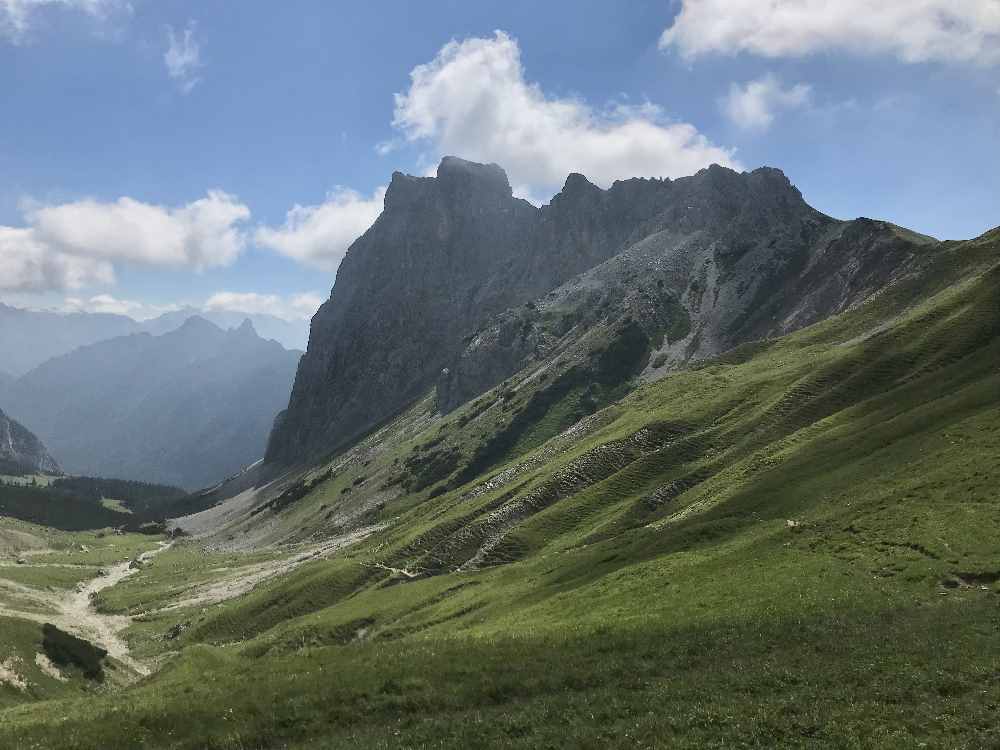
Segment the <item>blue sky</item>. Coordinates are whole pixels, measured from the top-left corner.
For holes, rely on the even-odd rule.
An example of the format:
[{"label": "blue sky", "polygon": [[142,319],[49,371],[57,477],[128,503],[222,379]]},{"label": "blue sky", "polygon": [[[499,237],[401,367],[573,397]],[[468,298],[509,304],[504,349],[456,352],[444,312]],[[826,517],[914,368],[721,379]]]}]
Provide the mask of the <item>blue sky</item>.
[{"label": "blue sky", "polygon": [[569,171],[581,171],[600,184],[631,175],[681,176],[717,160],[747,170],[765,164],[782,168],[815,207],[838,217],[874,216],[943,238],[972,237],[1000,223],[1000,0],[843,0],[835,4],[814,0],[665,0],[628,2],[387,2],[370,4],[293,0],[281,4],[126,0],[0,0],[0,300],[28,306],[124,311],[141,317],[181,303],[307,316],[329,292],[343,250],[376,216],[392,170],[427,173],[444,153],[501,163],[519,193],[539,203],[551,197]]}]

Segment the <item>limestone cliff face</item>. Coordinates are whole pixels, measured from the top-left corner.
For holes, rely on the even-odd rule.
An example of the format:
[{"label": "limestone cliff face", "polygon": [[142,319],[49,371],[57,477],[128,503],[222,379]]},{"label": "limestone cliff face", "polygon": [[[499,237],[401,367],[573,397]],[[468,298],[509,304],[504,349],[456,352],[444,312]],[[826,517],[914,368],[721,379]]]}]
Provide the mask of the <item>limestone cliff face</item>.
[{"label": "limestone cliff face", "polygon": [[269,461],[293,462],[345,444],[394,414],[424,392],[460,349],[463,337],[496,313],[539,292],[536,284],[527,290],[510,281],[512,268],[517,278],[538,210],[527,202],[513,198],[506,174],[498,167],[445,158],[433,179],[394,174],[386,194],[384,211],[372,227],[352,245],[340,267],[331,297],[313,317],[308,351],[301,361],[287,411],[277,419],[266,456]]},{"label": "limestone cliff face", "polygon": [[563,363],[587,359],[597,339],[605,345],[625,330],[631,351],[643,337],[647,342],[643,367],[653,373],[723,351],[741,343],[808,325],[869,295],[907,268],[925,239],[877,221],[838,222],[811,208],[780,171],[765,168],[742,174],[715,166],[681,180],[629,179],[602,190],[577,173],[569,176],[562,191],[541,209],[514,197],[502,168],[445,157],[433,178],[393,175],[381,217],[349,248],[330,297],[313,318],[309,347],[299,368],[288,408],[275,423],[266,460],[292,464],[347,445],[437,386],[438,407],[448,411],[525,367],[558,356]]},{"label": "limestone cliff face", "polygon": [[671,183],[636,179],[614,184],[603,200],[614,201],[616,191],[629,191],[625,206],[645,202],[652,208],[633,224],[623,249],[520,309],[505,311],[475,333],[436,384],[441,408],[452,409],[526,367],[536,366],[550,377],[570,366],[584,366],[627,330],[635,347],[644,335],[643,356],[636,359],[637,372],[650,380],[691,361],[712,357],[747,342],[779,336],[846,310],[917,267],[933,240],[882,222],[863,219],[847,222],[834,220],[810,207],[781,171],[765,168],[742,174],[715,166]]},{"label": "limestone cliff face", "polygon": [[26,428],[0,411],[0,472],[59,474],[61,470],[40,440]]}]

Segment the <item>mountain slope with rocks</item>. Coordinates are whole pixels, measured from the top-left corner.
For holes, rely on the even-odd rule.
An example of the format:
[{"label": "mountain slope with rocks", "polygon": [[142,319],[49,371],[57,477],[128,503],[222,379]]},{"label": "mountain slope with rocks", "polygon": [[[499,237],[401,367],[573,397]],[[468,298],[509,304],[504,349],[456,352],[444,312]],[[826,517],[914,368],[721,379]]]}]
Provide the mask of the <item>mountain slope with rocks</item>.
[{"label": "mountain slope with rocks", "polygon": [[61,474],[60,467],[41,441],[32,432],[0,410],[0,474]]},{"label": "mountain slope with rocks", "polygon": [[502,168],[445,157],[435,177],[393,176],[381,217],[348,251],[330,298],[313,318],[311,343],[300,366],[287,411],[277,420],[266,456],[270,462],[287,465],[342,448],[406,408],[435,386],[440,410],[450,411],[534,362],[555,381],[614,360],[614,367],[599,378],[611,387],[594,404],[609,403],[621,383],[642,372],[647,379],[751,341],[787,333],[847,309],[915,270],[935,240],[876,220],[837,221],[813,209],[779,170],[764,168],[741,174],[716,166],[677,180],[629,179],[602,190],[577,173],[569,176],[562,191],[541,209],[514,198]]}]

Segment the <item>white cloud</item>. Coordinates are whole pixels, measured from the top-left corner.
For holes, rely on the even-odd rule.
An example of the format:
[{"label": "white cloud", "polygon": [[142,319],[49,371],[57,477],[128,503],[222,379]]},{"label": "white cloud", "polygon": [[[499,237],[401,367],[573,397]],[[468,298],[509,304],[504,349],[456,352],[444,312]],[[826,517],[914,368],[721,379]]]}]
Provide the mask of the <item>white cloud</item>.
[{"label": "white cloud", "polygon": [[888,54],[910,63],[933,61],[993,64],[1000,62],[1000,1],[992,0],[799,0],[684,0],[681,12],[661,37],[660,47],[676,47],[688,58],[710,53],[731,54],[745,52],[766,57],[796,57],[824,51],[843,51],[865,54]]},{"label": "white cloud", "polygon": [[86,299],[74,297],[66,297],[62,309],[67,312],[77,312],[108,313],[127,316],[137,320],[144,320],[161,315],[165,313],[181,309],[179,305],[152,305],[137,301],[120,299],[108,294],[101,294]]},{"label": "white cloud", "polygon": [[738,126],[745,129],[762,131],[768,129],[773,123],[777,112],[801,107],[808,103],[811,95],[811,87],[806,84],[797,84],[786,88],[774,74],[768,74],[743,85],[732,83],[728,95],[720,103],[724,114]]},{"label": "white cloud", "polygon": [[56,289],[78,289],[89,285],[114,283],[114,270],[112,264],[105,260],[81,257],[61,252],[38,240],[32,229],[0,226],[0,290],[38,292]]},{"label": "white cloud", "polygon": [[222,291],[211,296],[203,306],[206,311],[233,311],[254,314],[267,314],[288,320],[310,319],[326,298],[316,293],[304,293],[286,297],[270,294],[246,293]]},{"label": "white cloud", "polygon": [[27,227],[0,227],[0,265],[3,269],[0,289],[28,291],[78,289],[89,286],[114,284],[116,263],[152,266],[189,267],[199,270],[233,263],[244,247],[247,240],[239,225],[250,218],[250,210],[234,197],[220,191],[209,191],[206,197],[175,209],[144,203],[125,197],[109,203],[87,200],[55,205],[27,204],[22,208]]},{"label": "white cloud", "polygon": [[182,93],[187,94],[200,82],[199,72],[202,67],[200,56],[200,45],[195,36],[196,26],[195,21],[189,21],[188,25],[181,34],[177,34],[172,26],[167,26],[167,39],[168,45],[164,55],[164,61],[169,77],[176,82]]},{"label": "white cloud", "polygon": [[36,239],[55,249],[77,256],[155,266],[190,266],[198,270],[231,264],[244,248],[245,238],[238,225],[250,218],[250,210],[233,196],[214,189],[203,198],[180,207],[172,208],[140,202],[126,196],[109,203],[87,200],[57,205],[29,208],[26,217]]},{"label": "white cloud", "polygon": [[237,312],[249,315],[263,314],[270,315],[289,321],[301,321],[310,319],[326,298],[320,294],[311,292],[291,295],[264,294],[260,293],[219,291],[200,304],[189,304],[179,303],[159,305],[136,300],[118,298],[107,293],[86,297],[68,295],[57,309],[64,312],[110,313],[127,316],[140,321],[157,317],[166,313],[182,310],[200,310],[204,312]]},{"label": "white cloud", "polygon": [[383,210],[385,187],[378,188],[370,198],[347,188],[339,187],[328,195],[325,203],[309,206],[296,205],[287,212],[284,224],[280,228],[260,227],[255,234],[255,242],[260,246],[269,248],[298,261],[326,271],[335,271],[351,243],[367,230]]},{"label": "white cloud", "polygon": [[61,8],[82,13],[92,18],[103,21],[120,12],[131,13],[132,9],[131,4],[125,0],[0,0],[0,35],[17,44],[24,40],[32,27],[33,21],[38,12],[46,8]]},{"label": "white cloud", "polygon": [[516,40],[499,31],[491,38],[472,38],[446,44],[431,62],[412,69],[410,90],[396,95],[394,125],[409,142],[429,142],[439,154],[453,154],[478,161],[497,162],[506,169],[513,183],[528,191],[559,188],[569,172],[582,172],[599,184],[607,185],[616,179],[637,176],[678,176],[690,174],[711,163],[737,166],[731,151],[715,146],[691,124],[668,121],[658,106],[616,107],[598,111],[579,99],[548,96],[539,85],[526,80]]}]

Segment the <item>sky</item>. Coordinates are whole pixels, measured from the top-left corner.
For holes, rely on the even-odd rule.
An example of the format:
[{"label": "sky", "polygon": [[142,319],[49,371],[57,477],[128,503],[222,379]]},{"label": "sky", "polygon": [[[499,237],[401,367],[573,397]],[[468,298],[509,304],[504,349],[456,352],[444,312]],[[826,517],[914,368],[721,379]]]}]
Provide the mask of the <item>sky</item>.
[{"label": "sky", "polygon": [[542,205],[559,190],[569,172],[581,172],[601,186],[632,176],[681,177],[716,162],[740,170],[766,165],[781,168],[816,208],[839,218],[874,216],[944,239],[969,238],[1000,224],[1000,0],[649,0],[572,2],[391,0],[367,4],[298,0],[281,3],[129,0],[0,0],[0,296],[0,301],[27,307],[121,312],[142,318],[183,305],[307,318],[328,295],[346,248],[377,218],[393,170],[429,175],[445,153],[504,166],[516,193]]}]

